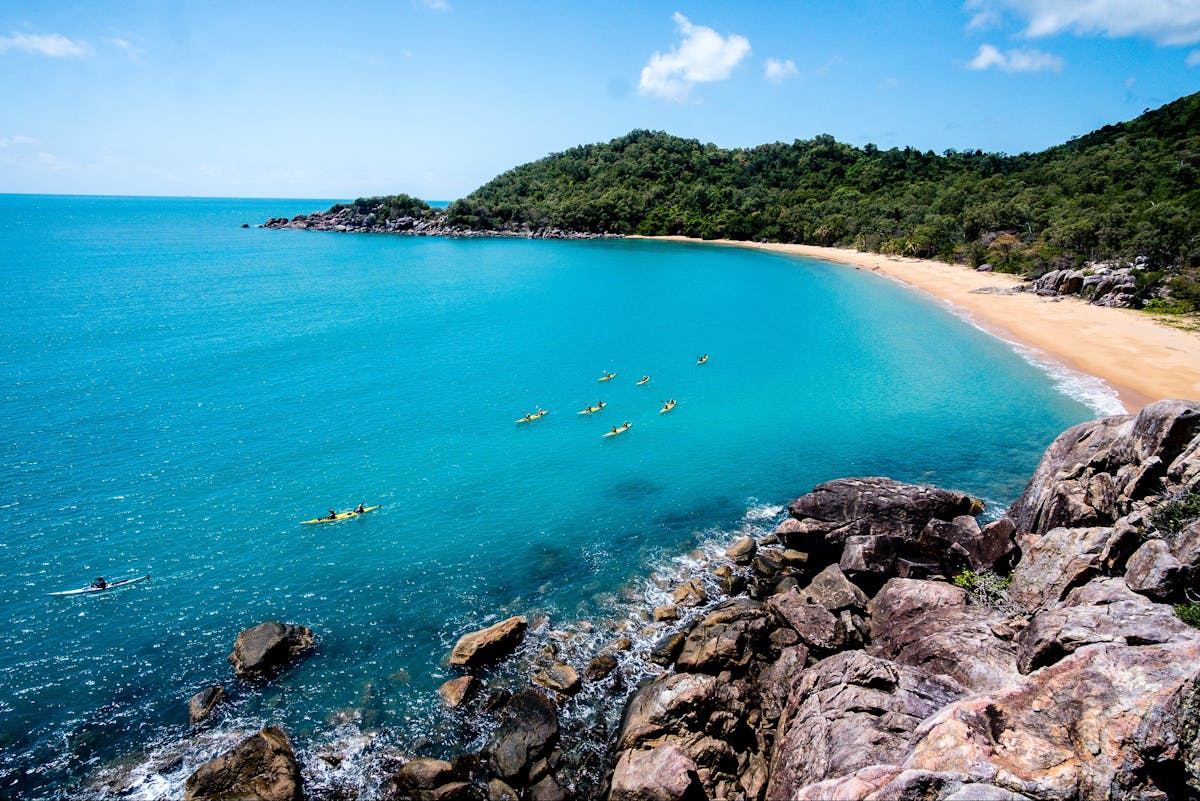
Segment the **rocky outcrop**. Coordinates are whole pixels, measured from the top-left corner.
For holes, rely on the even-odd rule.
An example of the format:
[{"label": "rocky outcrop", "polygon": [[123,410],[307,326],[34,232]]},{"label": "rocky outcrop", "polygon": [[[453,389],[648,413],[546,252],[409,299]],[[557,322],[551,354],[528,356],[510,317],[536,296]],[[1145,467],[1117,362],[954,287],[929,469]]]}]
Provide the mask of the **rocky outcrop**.
[{"label": "rocky outcrop", "polygon": [[1133,308],[1139,305],[1137,294],[1137,274],[1146,268],[1146,260],[1140,260],[1134,263],[1112,262],[1090,262],[1080,269],[1065,269],[1053,270],[1036,279],[1029,285],[1028,290],[1042,296],[1077,296],[1094,305],[1125,308]]},{"label": "rocky outcrop", "polygon": [[278,727],[267,727],[243,741],[230,750],[201,765],[186,781],[185,801],[227,801],[232,798],[247,801],[300,801],[303,797],[303,785],[300,770],[291,744],[285,732]]},{"label": "rocky outcrop", "polygon": [[527,617],[514,616],[486,628],[465,634],[459,639],[449,655],[449,661],[451,665],[467,668],[479,667],[496,661],[509,655],[523,642],[528,625]]},{"label": "rocky outcrop", "polygon": [[275,229],[307,230],[352,233],[382,233],[418,236],[441,236],[463,238],[492,237],[553,239],[579,239],[620,238],[619,234],[575,232],[550,226],[535,226],[525,223],[514,223],[491,229],[474,229],[449,224],[445,209],[431,208],[421,214],[392,216],[378,213],[368,208],[340,204],[328,210],[296,215],[292,217],[269,218],[261,227]]},{"label": "rocky outcrop", "polygon": [[270,621],[242,631],[236,639],[232,653],[227,657],[238,677],[250,679],[264,679],[276,675],[300,655],[314,647],[315,639],[311,630],[304,626]]}]

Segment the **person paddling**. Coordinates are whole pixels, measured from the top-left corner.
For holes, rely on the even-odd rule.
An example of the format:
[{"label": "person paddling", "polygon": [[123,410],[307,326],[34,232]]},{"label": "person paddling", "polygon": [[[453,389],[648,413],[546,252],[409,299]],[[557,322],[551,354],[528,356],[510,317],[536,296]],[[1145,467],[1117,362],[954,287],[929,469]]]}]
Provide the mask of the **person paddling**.
[{"label": "person paddling", "polygon": [[354,511],[355,514],[361,514],[365,512],[365,509],[363,503],[360,503]]},{"label": "person paddling", "polygon": [[328,513],[327,519],[333,520],[337,518],[337,514],[335,510],[331,508]]},{"label": "person paddling", "polygon": [[107,588],[108,584],[103,576],[96,578],[91,584],[90,586],[95,589],[103,589]]}]

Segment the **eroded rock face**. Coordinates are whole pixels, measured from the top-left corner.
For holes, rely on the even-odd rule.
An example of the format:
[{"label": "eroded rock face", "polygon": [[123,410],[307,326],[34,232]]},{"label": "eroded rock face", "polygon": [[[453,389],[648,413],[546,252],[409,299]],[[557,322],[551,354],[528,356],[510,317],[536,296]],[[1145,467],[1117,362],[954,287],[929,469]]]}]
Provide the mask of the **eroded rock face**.
[{"label": "eroded rock face", "polygon": [[767,791],[767,798],[790,798],[794,790],[833,776],[840,776],[870,765],[898,764],[906,755],[912,734],[921,722],[965,693],[952,679],[850,650],[830,657],[805,670],[795,681],[779,730],[771,765],[771,776]]},{"label": "eroded rock face", "polygon": [[1138,647],[1111,644],[1087,646],[1032,675],[1004,693],[971,696],[945,707],[920,727],[908,758],[901,763],[905,769],[955,772],[1036,798],[1075,799],[1106,797],[1116,775],[1128,756],[1140,752],[1138,732],[1147,709],[1164,703],[1193,676],[1200,661],[1200,641]]},{"label": "eroded rock face", "polygon": [[721,604],[697,622],[688,633],[676,661],[677,669],[684,672],[717,674],[724,670],[740,673],[744,671],[768,629],[767,616],[762,604],[747,598],[735,598]]},{"label": "eroded rock face", "polygon": [[303,794],[302,779],[292,746],[285,732],[277,727],[267,727],[240,743],[232,749],[201,765],[186,781],[184,801],[228,801],[234,799],[249,801],[301,801]]},{"label": "eroded rock face", "polygon": [[315,639],[311,630],[304,626],[269,621],[242,631],[238,636],[228,660],[234,667],[235,673],[238,677],[256,679],[269,678],[285,668],[297,657],[314,646]]},{"label": "eroded rock face", "polygon": [[868,654],[949,676],[966,689],[974,692],[1000,690],[1019,680],[1015,646],[993,633],[1003,627],[1006,616],[998,610],[972,603],[965,590],[942,582],[907,579],[891,579],[871,601],[871,643]]},{"label": "eroded rock face", "polygon": [[673,743],[668,742],[648,750],[633,750],[624,752],[617,763],[613,776],[609,796],[610,801],[685,801],[706,798],[697,774],[697,765],[685,752]]},{"label": "eroded rock face", "polygon": [[1116,416],[1080,424],[1061,434],[1046,452],[1025,491],[1008,511],[1019,530],[1042,534],[1058,527],[1108,526],[1131,511],[1134,504],[1160,490],[1162,477],[1167,476],[1180,456],[1192,447],[1200,428],[1200,403],[1172,400],[1147,405],[1136,417]]},{"label": "eroded rock face", "polygon": [[514,616],[486,628],[465,634],[458,640],[449,657],[449,664],[461,667],[472,668],[488,664],[509,655],[523,642],[528,625],[527,617]]}]

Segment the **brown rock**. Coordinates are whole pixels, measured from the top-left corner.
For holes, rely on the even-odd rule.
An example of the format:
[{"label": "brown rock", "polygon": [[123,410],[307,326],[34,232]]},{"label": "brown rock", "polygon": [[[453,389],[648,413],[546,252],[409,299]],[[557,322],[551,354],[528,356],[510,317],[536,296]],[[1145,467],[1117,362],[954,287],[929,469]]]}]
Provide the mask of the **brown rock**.
[{"label": "brown rock", "polygon": [[528,777],[531,765],[549,755],[558,741],[559,727],[555,704],[538,692],[526,691],[514,695],[503,710],[501,723],[484,748],[484,755],[498,777],[508,782],[521,781]]},{"label": "brown rock", "polygon": [[709,673],[716,674],[726,670],[736,673],[743,672],[756,652],[756,646],[765,638],[769,624],[762,604],[747,598],[735,598],[724,602],[700,620],[689,630],[676,660],[677,669],[683,672]]},{"label": "brown rock", "polygon": [[242,631],[238,636],[228,660],[234,667],[235,675],[244,678],[259,679],[273,676],[288,665],[296,657],[314,646],[315,640],[311,630],[304,626],[270,621]]},{"label": "brown rock", "polygon": [[713,710],[726,706],[728,698],[728,687],[715,676],[683,673],[663,675],[641,688],[627,704],[617,748],[621,751],[638,748],[644,743],[680,728],[701,730]]},{"label": "brown rock", "polygon": [[247,801],[301,801],[303,794],[302,777],[290,742],[282,729],[268,726],[230,750],[201,765],[186,781],[184,801],[227,801],[232,798]]},{"label": "brown rock", "polygon": [[679,619],[679,614],[678,607],[673,604],[657,606],[653,612],[653,619],[657,622],[665,622],[674,621]]},{"label": "brown rock", "polygon": [[1089,528],[1055,528],[1040,536],[1036,536],[1023,547],[1024,553],[1013,572],[1009,592],[1011,599],[1030,611],[1045,606],[1057,605],[1070,589],[1085,583],[1123,560],[1122,555],[1130,553],[1137,544],[1137,532],[1129,528],[1093,527]]},{"label": "brown rock", "polygon": [[491,626],[463,635],[454,646],[449,658],[449,663],[456,666],[475,667],[496,661],[509,655],[523,642],[528,624],[526,617],[514,616]]},{"label": "brown rock", "polygon": [[690,607],[701,606],[709,601],[708,595],[702,584],[697,579],[692,579],[676,588],[672,595],[673,602],[679,606]]},{"label": "brown rock", "polygon": [[226,700],[226,693],[222,685],[214,685],[198,692],[189,699],[189,721],[194,725],[201,723],[211,715],[217,706]]},{"label": "brown rock", "polygon": [[1125,578],[1126,582],[1131,589],[1155,600],[1164,601],[1174,596],[1182,585],[1188,572],[1184,565],[1171,551],[1167,543],[1160,539],[1152,539],[1145,542],[1130,558],[1127,564]]},{"label": "brown rock", "polygon": [[863,610],[867,607],[868,597],[862,590],[851,582],[837,565],[830,565],[815,576],[801,594],[804,599],[822,606],[832,612],[837,612],[843,609]]},{"label": "brown rock", "polygon": [[757,544],[753,538],[749,536],[744,536],[735,541],[725,552],[726,557],[736,564],[743,565],[748,565],[753,559],[757,550]]},{"label": "brown rock", "polygon": [[533,677],[534,682],[555,692],[567,695],[574,695],[581,689],[582,683],[578,672],[571,666],[562,662],[555,662],[551,666],[538,670]]},{"label": "brown rock", "polygon": [[456,709],[467,703],[478,694],[484,684],[474,676],[461,676],[443,683],[437,690],[444,706],[449,709]]},{"label": "brown rock", "polygon": [[616,659],[611,653],[602,653],[591,659],[585,672],[588,679],[595,680],[599,680],[605,678],[617,668],[618,664]]},{"label": "brown rock", "polygon": [[845,632],[841,628],[837,617],[824,607],[806,600],[798,590],[793,589],[785,593],[773,596],[767,602],[767,608],[780,622],[796,631],[802,641],[813,649],[825,652],[836,650],[845,645]]},{"label": "brown rock", "polygon": [[625,751],[619,759],[613,774],[608,798],[612,801],[683,801],[698,792],[704,797],[700,783],[695,762],[673,742],[668,742],[648,750]]}]

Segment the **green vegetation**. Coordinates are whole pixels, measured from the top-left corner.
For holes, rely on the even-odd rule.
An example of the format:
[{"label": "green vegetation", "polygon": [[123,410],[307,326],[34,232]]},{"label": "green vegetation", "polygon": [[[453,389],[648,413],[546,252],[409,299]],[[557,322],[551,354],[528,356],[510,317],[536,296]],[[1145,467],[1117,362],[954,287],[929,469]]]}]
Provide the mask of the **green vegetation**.
[{"label": "green vegetation", "polygon": [[425,201],[405,194],[382,196],[356,199],[353,203],[347,204],[339,203],[330,208],[329,212],[334,213],[351,207],[357,214],[364,215],[375,214],[375,223],[383,223],[390,219],[402,217],[421,217],[430,212],[431,208]]},{"label": "green vegetation", "polygon": [[1150,516],[1149,521],[1157,531],[1168,535],[1177,533],[1189,524],[1200,518],[1200,492],[1193,490],[1189,490],[1156,506]]},{"label": "green vegetation", "polygon": [[[449,207],[448,223],[478,229],[551,226],[581,232],[668,235],[831,245],[978,265],[987,261],[1000,271],[1032,275],[1097,259],[1144,256],[1150,259],[1139,286],[1140,296],[1162,311],[1192,311],[1200,308],[1200,94],[1188,96],[1129,122],[1109,126],[1040,153],[1011,156],[994,153],[855,147],[822,135],[812,139],[731,150],[642,129],[606,143],[577,147],[510,170]],[[1158,299],[1163,286],[1171,288],[1170,301]]]},{"label": "green vegetation", "polygon": [[977,603],[999,609],[1007,609],[1012,605],[1007,592],[1011,582],[1011,576],[1002,576],[991,570],[986,569],[977,571],[969,569],[964,569],[952,578],[952,583],[968,592]]},{"label": "green vegetation", "polygon": [[1196,602],[1175,604],[1173,608],[1177,616],[1184,622],[1193,627],[1200,628],[1200,603]]}]

